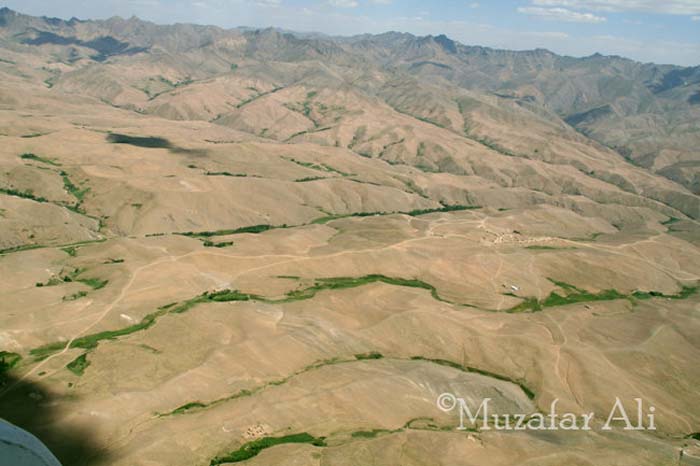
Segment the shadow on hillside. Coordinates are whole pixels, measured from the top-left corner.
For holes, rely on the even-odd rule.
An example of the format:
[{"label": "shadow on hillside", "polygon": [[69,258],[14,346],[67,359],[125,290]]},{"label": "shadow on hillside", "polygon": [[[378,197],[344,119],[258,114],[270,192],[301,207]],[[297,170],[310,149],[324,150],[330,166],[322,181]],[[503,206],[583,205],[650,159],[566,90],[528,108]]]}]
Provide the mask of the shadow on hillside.
[{"label": "shadow on hillside", "polygon": [[[33,382],[26,382],[16,383],[17,379],[11,374],[0,374],[0,418],[26,430],[41,440],[61,462],[63,466],[95,466],[99,464],[108,464],[107,452],[105,446],[99,443],[94,434],[88,426],[82,427],[68,426],[59,422],[65,412],[66,407],[70,406],[72,397],[53,393],[46,386]],[[4,390],[12,386],[9,391]]]},{"label": "shadow on hillside", "polygon": [[180,147],[173,144],[167,139],[159,137],[145,136],[133,136],[116,133],[110,133],[107,137],[107,141],[113,144],[125,144],[143,148],[160,149],[167,149],[172,153],[196,156],[205,156],[208,151],[201,149],[189,149]]}]

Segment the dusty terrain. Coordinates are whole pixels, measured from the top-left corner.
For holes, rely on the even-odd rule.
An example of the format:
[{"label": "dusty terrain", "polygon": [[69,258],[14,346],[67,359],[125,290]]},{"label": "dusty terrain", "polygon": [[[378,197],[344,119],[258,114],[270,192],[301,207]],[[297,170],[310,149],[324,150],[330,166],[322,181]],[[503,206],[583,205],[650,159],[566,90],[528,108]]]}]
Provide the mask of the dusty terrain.
[{"label": "dusty terrain", "polygon": [[[59,22],[2,11],[0,36],[0,416],[31,430],[49,445],[66,465],[194,466],[244,461],[252,465],[700,465],[700,293],[700,199],[693,184],[636,163],[574,129],[555,109],[486,90],[423,72],[425,55],[446,59],[437,38],[414,38],[426,47],[400,59],[380,46],[388,37],[351,41],[304,40],[272,31],[247,32],[113,20],[105,22]],[[546,412],[555,398],[562,412],[597,412],[592,432],[457,430],[458,415],[437,409],[437,396],[448,391],[473,401],[489,397],[499,414]],[[656,408],[656,431],[599,430],[617,396],[632,413],[638,397]],[[113,51],[89,41],[112,34],[132,48]],[[698,157],[687,146],[677,150],[692,161],[682,173],[690,177]],[[691,140],[698,129],[690,106],[684,108]],[[379,66],[392,59],[404,67]],[[66,44],[45,33],[71,38]]]}]

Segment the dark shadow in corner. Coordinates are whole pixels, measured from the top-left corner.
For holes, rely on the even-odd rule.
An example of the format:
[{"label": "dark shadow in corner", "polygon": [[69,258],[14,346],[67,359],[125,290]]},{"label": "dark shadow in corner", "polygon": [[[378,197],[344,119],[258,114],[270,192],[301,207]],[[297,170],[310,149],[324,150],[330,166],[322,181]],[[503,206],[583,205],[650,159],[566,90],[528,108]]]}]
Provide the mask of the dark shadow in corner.
[{"label": "dark shadow in corner", "polygon": [[52,393],[46,386],[33,382],[19,382],[14,374],[0,371],[0,418],[26,430],[41,440],[61,462],[63,466],[93,466],[110,464],[106,447],[99,442],[90,428],[61,425],[60,419],[75,398],[70,395]]},{"label": "dark shadow in corner", "polygon": [[114,144],[126,144],[146,148],[156,148],[167,149],[174,153],[198,156],[202,156],[206,155],[206,151],[201,149],[187,149],[172,144],[168,139],[157,137],[132,136],[118,133],[110,133],[107,137],[107,141]]}]

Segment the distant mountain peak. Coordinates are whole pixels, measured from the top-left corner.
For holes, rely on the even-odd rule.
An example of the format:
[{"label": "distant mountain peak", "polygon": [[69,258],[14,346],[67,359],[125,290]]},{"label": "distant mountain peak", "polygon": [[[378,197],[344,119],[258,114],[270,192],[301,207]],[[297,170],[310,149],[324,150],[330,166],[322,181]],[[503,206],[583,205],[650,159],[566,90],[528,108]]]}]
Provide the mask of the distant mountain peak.
[{"label": "distant mountain peak", "polygon": [[453,54],[457,53],[457,47],[456,42],[450,39],[444,34],[440,34],[433,39],[437,43],[446,51]]}]

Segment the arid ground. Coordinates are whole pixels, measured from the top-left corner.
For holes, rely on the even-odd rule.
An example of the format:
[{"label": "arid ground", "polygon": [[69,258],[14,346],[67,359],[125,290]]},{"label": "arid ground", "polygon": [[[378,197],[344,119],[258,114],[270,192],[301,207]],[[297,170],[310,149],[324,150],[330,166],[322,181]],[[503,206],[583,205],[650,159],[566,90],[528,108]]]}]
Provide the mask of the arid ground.
[{"label": "arid ground", "polygon": [[[634,92],[615,99],[627,101],[647,92],[658,104],[677,99],[672,125],[654,130],[680,142],[673,155],[654,150],[666,140],[636,125],[644,116],[618,113],[619,125],[601,137],[574,127],[559,88],[552,92],[551,57],[494,51],[490,61],[510,63],[501,76],[476,72],[468,52],[454,52],[439,38],[382,37],[339,41],[301,38],[275,31],[227,31],[189,26],[157,26],[137,20],[70,22],[29,17],[1,10],[0,37],[0,416],[33,432],[67,465],[198,466],[244,462],[251,465],[510,465],[663,466],[700,464],[700,199],[697,186],[698,105],[685,104],[680,90],[653,89],[633,75]],[[596,413],[591,431],[458,429],[459,413],[440,411],[435,400],[445,391],[477,403],[487,397],[498,414],[547,412],[556,398],[559,412]],[[636,416],[636,397],[655,408],[656,430],[600,430],[617,397]],[[571,69],[595,109],[589,81],[580,62]],[[485,85],[486,75],[511,86],[507,92]],[[626,158],[608,141],[628,143],[634,155]],[[522,68],[545,67],[533,80]]]}]

